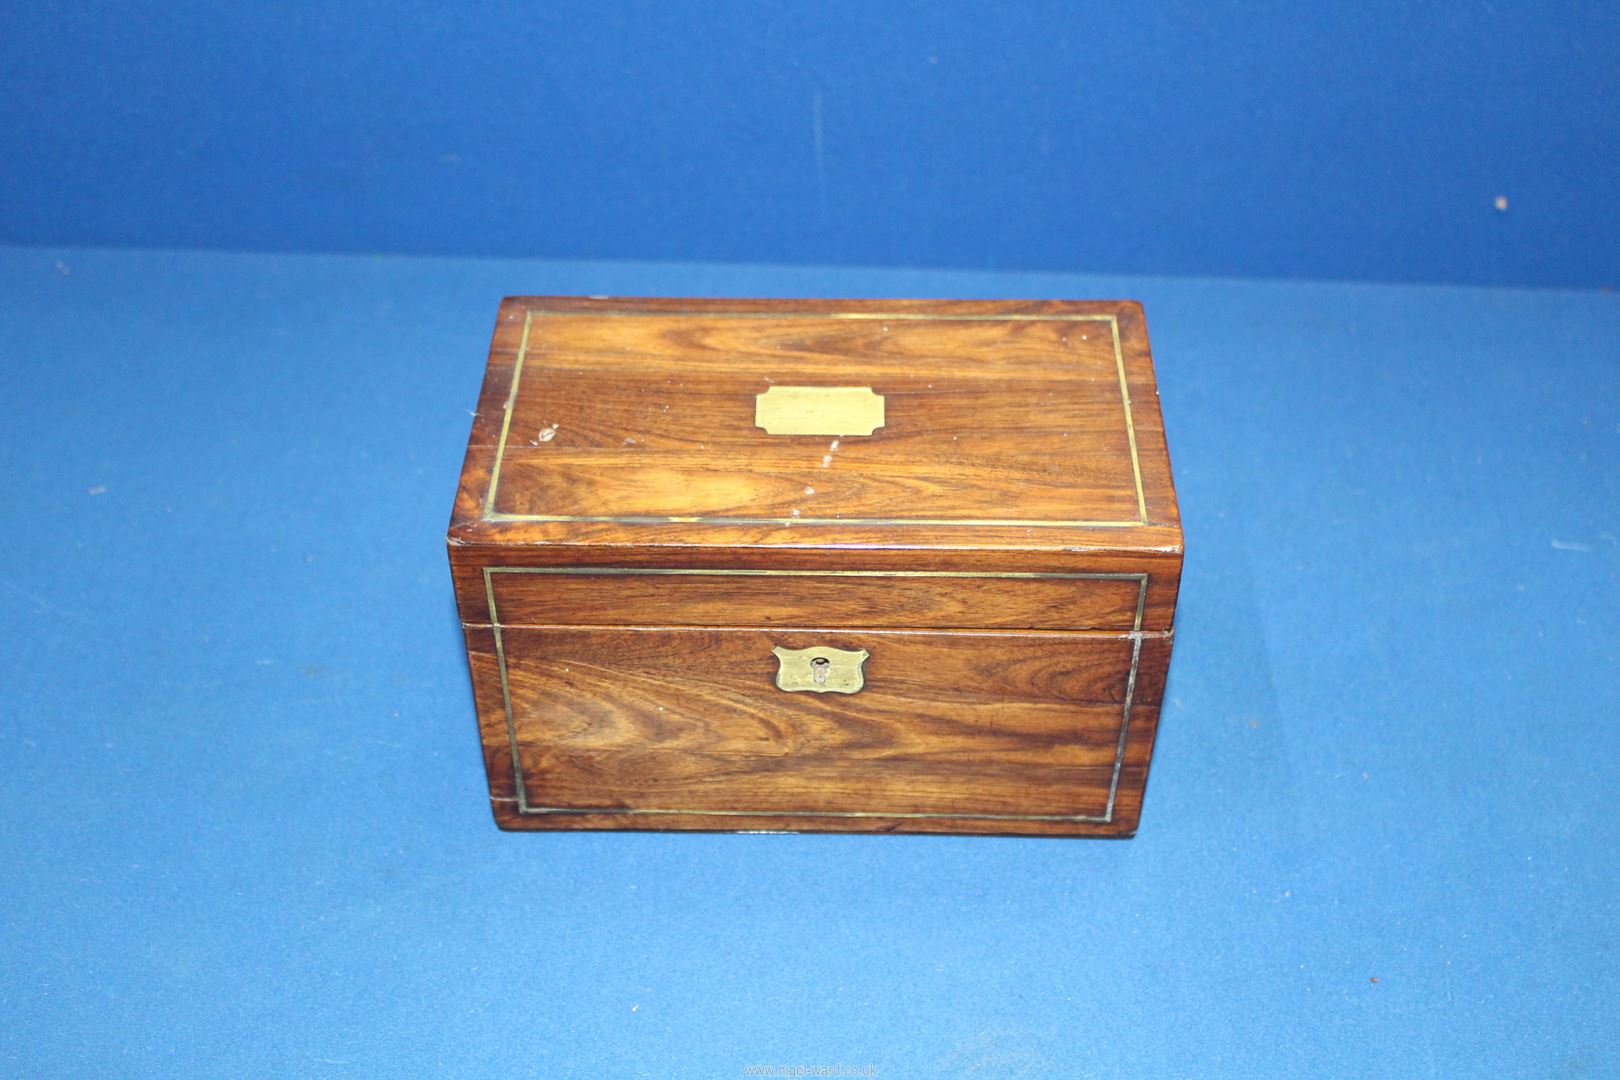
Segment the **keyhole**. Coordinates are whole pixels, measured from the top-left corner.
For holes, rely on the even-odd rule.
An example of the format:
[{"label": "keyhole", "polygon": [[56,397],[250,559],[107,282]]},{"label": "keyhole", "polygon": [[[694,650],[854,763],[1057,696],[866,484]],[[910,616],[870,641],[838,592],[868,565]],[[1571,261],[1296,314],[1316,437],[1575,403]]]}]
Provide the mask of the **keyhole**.
[{"label": "keyhole", "polygon": [[810,662],[813,683],[820,685],[825,684],[830,666],[830,661],[824,657],[814,657]]}]

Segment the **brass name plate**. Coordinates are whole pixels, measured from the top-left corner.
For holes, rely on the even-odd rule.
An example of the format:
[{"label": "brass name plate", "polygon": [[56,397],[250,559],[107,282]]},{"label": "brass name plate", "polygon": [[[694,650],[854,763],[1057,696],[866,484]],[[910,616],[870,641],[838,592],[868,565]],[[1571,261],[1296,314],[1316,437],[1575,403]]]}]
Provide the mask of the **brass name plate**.
[{"label": "brass name plate", "polygon": [[756,396],[755,424],[770,435],[868,436],[885,423],[885,398],[868,387],[801,387],[774,386]]},{"label": "brass name plate", "polygon": [[829,692],[854,694],[864,687],[863,665],[870,653],[866,650],[850,651],[827,647],[814,647],[796,650],[776,647],[772,650],[778,661],[776,687],[787,692]]}]

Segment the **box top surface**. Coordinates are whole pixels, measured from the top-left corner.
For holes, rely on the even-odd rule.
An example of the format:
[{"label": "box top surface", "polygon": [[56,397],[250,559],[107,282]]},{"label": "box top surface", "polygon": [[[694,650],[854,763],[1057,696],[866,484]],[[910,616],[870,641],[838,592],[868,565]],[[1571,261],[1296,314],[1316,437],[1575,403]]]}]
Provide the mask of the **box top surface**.
[{"label": "box top surface", "polygon": [[713,547],[1026,549],[1180,552],[1181,533],[1143,315],[1135,302],[508,298],[501,306],[451,528],[451,544],[536,544]]}]

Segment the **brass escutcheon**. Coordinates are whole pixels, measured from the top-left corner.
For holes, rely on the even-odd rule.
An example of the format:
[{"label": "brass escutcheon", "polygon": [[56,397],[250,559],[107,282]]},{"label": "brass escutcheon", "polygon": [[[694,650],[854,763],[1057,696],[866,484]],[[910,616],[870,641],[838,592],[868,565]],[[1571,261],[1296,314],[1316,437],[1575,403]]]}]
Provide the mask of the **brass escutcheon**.
[{"label": "brass escutcheon", "polygon": [[819,646],[798,650],[776,647],[772,650],[779,663],[775,686],[789,692],[839,693],[854,694],[864,687],[863,664],[870,654],[867,650],[851,651]]}]

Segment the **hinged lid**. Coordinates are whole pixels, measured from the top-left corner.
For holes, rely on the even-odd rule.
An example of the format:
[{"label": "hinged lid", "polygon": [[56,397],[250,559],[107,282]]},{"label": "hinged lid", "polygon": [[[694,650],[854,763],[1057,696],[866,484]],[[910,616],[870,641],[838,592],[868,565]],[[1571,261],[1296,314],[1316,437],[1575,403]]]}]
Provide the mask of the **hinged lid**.
[{"label": "hinged lid", "polygon": [[1180,554],[1180,528],[1141,307],[1133,302],[714,300],[510,298],[501,307],[451,532],[452,544],[995,550]]}]

